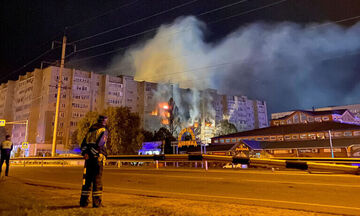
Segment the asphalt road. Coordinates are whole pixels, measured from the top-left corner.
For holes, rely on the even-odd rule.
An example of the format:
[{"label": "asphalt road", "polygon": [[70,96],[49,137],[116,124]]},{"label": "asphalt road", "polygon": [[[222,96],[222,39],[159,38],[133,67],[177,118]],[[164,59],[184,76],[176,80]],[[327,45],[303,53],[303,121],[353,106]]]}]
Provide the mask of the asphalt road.
[{"label": "asphalt road", "polygon": [[[199,200],[214,201],[215,206],[217,202],[226,203],[233,203],[291,209],[330,213],[360,215],[360,176],[332,174],[310,174],[299,171],[278,171],[272,172],[268,170],[213,170],[205,171],[201,169],[177,169],[163,168],[157,169],[129,168],[104,168],[104,192],[131,194],[169,198],[177,198],[189,200]],[[11,175],[25,182],[41,186],[51,186],[76,190],[80,190],[81,186],[83,167],[31,167],[11,166]]]}]

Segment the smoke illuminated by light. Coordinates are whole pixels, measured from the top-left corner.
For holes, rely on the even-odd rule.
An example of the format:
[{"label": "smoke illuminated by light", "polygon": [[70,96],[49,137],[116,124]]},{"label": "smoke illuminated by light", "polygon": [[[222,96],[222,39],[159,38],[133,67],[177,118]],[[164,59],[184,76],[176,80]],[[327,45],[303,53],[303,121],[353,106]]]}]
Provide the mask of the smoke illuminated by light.
[{"label": "smoke illuminated by light", "polygon": [[[360,50],[360,23],[347,28],[332,24],[316,27],[317,24],[303,25],[289,22],[275,23],[252,23],[244,26],[215,42],[209,43],[204,40],[204,36],[207,32],[206,24],[191,16],[177,19],[171,24],[161,26],[154,37],[135,46],[127,51],[125,55],[116,57],[113,61],[112,68],[129,68],[137,80],[142,80],[167,83],[179,83],[181,87],[188,87],[200,89],[211,88],[218,89],[222,94],[245,95],[252,99],[265,100],[270,111],[284,111],[296,109],[306,109],[316,106],[340,105],[358,103],[359,99],[360,85],[358,81],[360,67],[358,54]],[[197,110],[193,109],[192,117],[198,116]],[[193,99],[199,99],[194,95]]]}]

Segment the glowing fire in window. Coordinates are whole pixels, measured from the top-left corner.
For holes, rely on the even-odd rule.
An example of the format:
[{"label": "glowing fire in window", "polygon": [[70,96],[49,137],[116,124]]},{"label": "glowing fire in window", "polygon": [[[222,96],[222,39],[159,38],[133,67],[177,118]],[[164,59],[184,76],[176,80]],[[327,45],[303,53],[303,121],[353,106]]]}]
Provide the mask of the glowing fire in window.
[{"label": "glowing fire in window", "polygon": [[162,119],[162,122],[160,122],[164,125],[168,125],[169,124],[169,120],[167,119]]}]

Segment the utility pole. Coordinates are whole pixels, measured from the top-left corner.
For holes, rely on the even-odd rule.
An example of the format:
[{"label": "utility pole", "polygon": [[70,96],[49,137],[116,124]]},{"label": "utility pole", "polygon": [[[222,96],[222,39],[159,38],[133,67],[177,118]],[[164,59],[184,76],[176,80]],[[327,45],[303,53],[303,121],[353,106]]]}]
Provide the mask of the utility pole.
[{"label": "utility pole", "polygon": [[54,129],[53,133],[52,150],[52,157],[54,157],[56,152],[56,148],[57,130],[58,123],[59,111],[60,104],[61,92],[62,76],[62,72],[64,65],[65,58],[66,42],[66,37],[64,33],[62,45],[61,62],[59,72],[58,84],[57,89],[57,94],[56,109],[55,114]]}]

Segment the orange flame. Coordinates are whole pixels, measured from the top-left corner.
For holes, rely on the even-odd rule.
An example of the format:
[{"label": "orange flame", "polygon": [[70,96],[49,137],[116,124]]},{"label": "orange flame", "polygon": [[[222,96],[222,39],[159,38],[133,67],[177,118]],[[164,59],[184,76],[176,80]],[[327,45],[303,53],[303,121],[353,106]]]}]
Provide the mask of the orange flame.
[{"label": "orange flame", "polygon": [[162,122],[161,123],[165,125],[168,125],[169,124],[169,120],[167,119],[162,119]]}]

